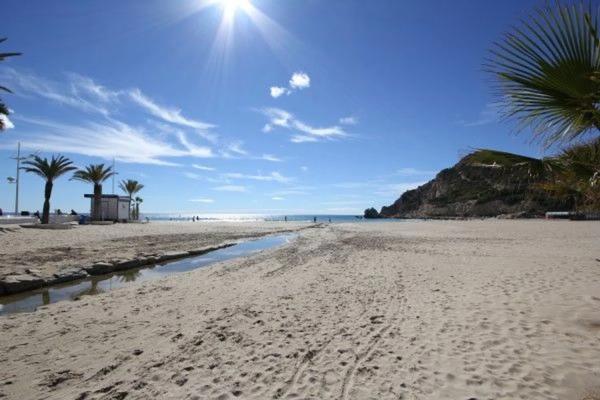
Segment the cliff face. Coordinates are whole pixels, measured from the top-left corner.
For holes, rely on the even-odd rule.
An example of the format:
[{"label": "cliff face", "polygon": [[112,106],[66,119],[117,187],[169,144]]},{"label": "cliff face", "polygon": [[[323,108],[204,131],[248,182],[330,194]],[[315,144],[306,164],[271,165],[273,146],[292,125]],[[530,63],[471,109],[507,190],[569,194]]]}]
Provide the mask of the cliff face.
[{"label": "cliff face", "polygon": [[540,183],[543,178],[540,160],[507,153],[489,150],[479,150],[463,158],[454,167],[443,170],[431,181],[417,189],[405,192],[394,204],[382,208],[380,217],[413,218],[434,217],[489,217],[507,214],[526,216],[542,215],[549,210],[562,210],[570,208],[568,204],[562,204],[537,188],[536,184]]}]

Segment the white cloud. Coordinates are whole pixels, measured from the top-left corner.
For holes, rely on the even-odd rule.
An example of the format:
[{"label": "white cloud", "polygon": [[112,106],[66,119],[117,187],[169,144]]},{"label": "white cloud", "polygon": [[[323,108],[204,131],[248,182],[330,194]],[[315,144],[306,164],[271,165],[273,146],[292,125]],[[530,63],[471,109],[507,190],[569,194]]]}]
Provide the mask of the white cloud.
[{"label": "white cloud", "polygon": [[278,172],[273,172],[267,175],[257,174],[256,175],[239,173],[226,173],[221,175],[227,179],[235,179],[263,181],[268,181],[282,183],[288,183],[294,180],[293,178],[287,177]]},{"label": "white cloud", "polygon": [[301,166],[300,169],[304,172],[306,172],[310,169],[306,166]]},{"label": "white cloud", "polygon": [[200,121],[187,118],[182,115],[180,110],[178,109],[161,106],[145,95],[137,88],[129,90],[128,94],[133,101],[148,111],[152,115],[170,123],[187,127],[203,130],[207,130],[215,127],[215,125]]},{"label": "white cloud", "polygon": [[196,164],[192,164],[192,167],[199,170],[206,171],[214,171],[215,169],[215,168],[202,165]]},{"label": "white cloud", "polygon": [[0,79],[4,82],[10,82],[10,86],[19,96],[34,96],[41,97],[59,104],[69,106],[80,110],[86,112],[96,113],[104,115],[108,115],[109,111],[95,102],[89,101],[79,96],[56,82],[42,78],[32,73],[24,72],[9,68],[4,68],[0,70]]},{"label": "white cloud", "polygon": [[282,201],[286,199],[285,198],[277,196],[273,196],[275,197],[272,197],[272,200],[278,201]]},{"label": "white cloud", "polygon": [[99,157],[110,160],[114,157],[118,160],[123,162],[174,166],[179,165],[164,158],[193,157],[212,157],[212,151],[209,147],[187,146],[177,146],[149,135],[144,128],[132,126],[117,120],[111,119],[101,122],[88,121],[78,125],[63,124],[47,120],[19,117],[20,120],[32,126],[22,133],[23,147],[29,150],[38,151],[57,152]]},{"label": "white cloud", "polygon": [[273,155],[269,154],[263,154],[262,156],[257,159],[259,159],[272,162],[282,162],[283,160]]},{"label": "white cloud", "polygon": [[304,89],[310,87],[310,82],[311,82],[310,78],[306,73],[302,72],[297,72],[292,75],[292,76],[289,82],[291,88],[298,89]]},{"label": "white cloud", "polygon": [[83,96],[90,95],[101,102],[108,103],[115,101],[118,101],[118,98],[121,92],[110,90],[94,81],[90,78],[74,73],[70,73],[68,76],[71,82],[71,88],[73,93]]},{"label": "white cloud", "polygon": [[317,142],[320,140],[315,137],[308,136],[304,135],[293,135],[290,140],[293,143],[302,143]]},{"label": "white cloud", "polygon": [[277,98],[285,94],[290,94],[290,92],[287,88],[275,86],[274,86],[270,88],[270,94],[273,98]]},{"label": "white cloud", "polygon": [[216,191],[235,192],[246,192],[246,188],[245,186],[233,185],[224,185],[222,186],[215,187],[212,189]]},{"label": "white cloud", "polygon": [[15,127],[11,120],[6,115],[2,114],[0,114],[0,121],[2,121],[5,130],[12,129]]},{"label": "white cloud", "polygon": [[314,127],[296,118],[290,112],[277,108],[265,108],[260,111],[270,120],[262,130],[269,133],[275,127],[279,127],[298,132],[292,136],[291,140],[293,143],[316,142],[322,139],[330,139],[350,136],[339,126],[321,127]]},{"label": "white cloud", "polygon": [[339,123],[345,125],[356,125],[358,124],[358,120],[356,117],[352,116],[350,116],[346,117],[340,118]]},{"label": "white cloud", "polygon": [[195,202],[209,204],[214,203],[214,200],[209,198],[197,198],[196,199],[192,199],[188,200],[191,202]]},{"label": "white cloud", "polygon": [[292,94],[295,90],[302,90],[310,87],[311,79],[306,73],[302,72],[295,72],[291,77],[289,81],[289,86],[288,88],[280,86],[270,86],[270,93],[271,97],[275,98],[279,98],[283,95],[288,95]]}]

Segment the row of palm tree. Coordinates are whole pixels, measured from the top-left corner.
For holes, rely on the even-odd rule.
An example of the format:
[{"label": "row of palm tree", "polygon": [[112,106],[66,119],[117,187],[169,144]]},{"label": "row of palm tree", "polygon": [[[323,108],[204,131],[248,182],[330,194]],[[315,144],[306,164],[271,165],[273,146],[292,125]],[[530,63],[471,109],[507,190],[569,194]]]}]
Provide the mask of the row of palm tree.
[{"label": "row of palm tree", "polygon": [[[75,171],[71,179],[93,184],[93,204],[91,220],[102,220],[102,184],[108,179],[116,174],[111,167],[104,164],[92,164],[78,170],[69,159],[61,155],[53,155],[50,160],[33,154],[29,159],[25,160],[23,170],[45,179],[44,204],[41,219],[41,224],[48,224],[49,220],[50,206],[50,202],[54,181],[69,172]],[[128,194],[130,202],[129,219],[131,219],[131,213],[132,199],[133,195],[139,192],[144,186],[134,180],[124,180],[120,182],[119,186],[124,192]],[[139,218],[139,209],[142,199],[138,197],[135,200],[135,219]]]},{"label": "row of palm tree", "polygon": [[547,148],[553,145],[567,145],[558,156],[546,159],[543,164],[549,176],[543,187],[553,195],[568,198],[577,206],[600,211],[600,105],[600,43],[599,28],[600,6],[593,7],[591,2],[567,5],[557,2],[555,7],[546,6],[493,46],[486,68],[494,76],[499,98],[505,117],[516,119],[520,128],[530,128],[535,138],[541,140]]},{"label": "row of palm tree", "polygon": [[[6,53],[0,53],[0,61],[3,61],[8,58],[18,56],[22,53],[14,52],[8,52]],[[9,113],[8,107],[3,103],[0,98],[0,116],[4,116],[8,117]],[[9,93],[13,93],[10,89],[4,86],[0,85],[0,91]],[[2,118],[0,118],[0,131],[5,130],[5,120]],[[0,43],[1,43],[7,40],[6,38],[0,38]]]}]

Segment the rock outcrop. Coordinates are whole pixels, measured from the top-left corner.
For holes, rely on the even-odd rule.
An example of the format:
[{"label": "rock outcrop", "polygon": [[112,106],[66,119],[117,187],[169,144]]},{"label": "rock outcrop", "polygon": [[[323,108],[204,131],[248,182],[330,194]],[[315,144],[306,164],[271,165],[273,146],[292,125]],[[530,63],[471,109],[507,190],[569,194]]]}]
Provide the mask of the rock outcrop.
[{"label": "rock outcrop", "polygon": [[364,218],[369,219],[373,219],[380,218],[379,212],[374,208],[369,208],[364,211]]},{"label": "rock outcrop", "polygon": [[547,210],[566,210],[571,208],[571,204],[565,204],[553,198],[539,188],[539,184],[544,178],[541,160],[508,153],[490,150],[478,150],[462,158],[455,166],[443,170],[432,180],[416,189],[405,192],[394,204],[381,208],[380,217],[411,218],[446,218],[495,217],[501,215],[517,215],[521,217],[531,217],[543,215]]}]

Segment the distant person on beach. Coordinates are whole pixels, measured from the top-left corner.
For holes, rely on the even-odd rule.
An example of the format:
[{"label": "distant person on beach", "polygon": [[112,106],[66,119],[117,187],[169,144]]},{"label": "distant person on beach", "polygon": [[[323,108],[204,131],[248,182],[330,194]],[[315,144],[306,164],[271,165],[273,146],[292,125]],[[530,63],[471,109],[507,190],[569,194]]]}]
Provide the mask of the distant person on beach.
[{"label": "distant person on beach", "polygon": [[331,218],[328,218],[328,222],[331,223]]},{"label": "distant person on beach", "polygon": [[[286,222],[288,221],[288,217],[286,215],[284,218],[285,223]],[[0,214],[1,216],[1,212]]]},{"label": "distant person on beach", "polygon": [[317,222],[317,218],[316,215],[313,219],[313,222],[316,223]]},{"label": "distant person on beach", "polygon": [[0,216],[4,215],[3,214],[3,211],[0,207]]}]

